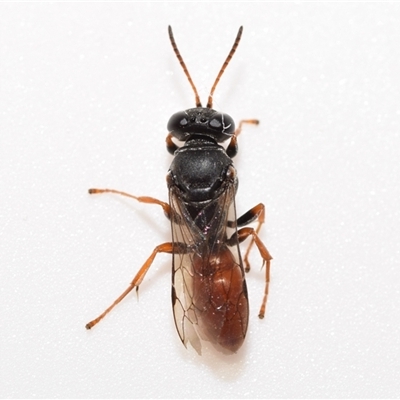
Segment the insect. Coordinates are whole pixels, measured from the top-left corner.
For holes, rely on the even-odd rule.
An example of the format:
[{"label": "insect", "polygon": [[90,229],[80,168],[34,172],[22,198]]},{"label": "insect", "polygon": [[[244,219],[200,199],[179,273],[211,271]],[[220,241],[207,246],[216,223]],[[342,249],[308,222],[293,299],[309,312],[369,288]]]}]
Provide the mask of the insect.
[{"label": "insect", "polygon": [[[90,330],[133,289],[137,291],[158,252],[173,254],[172,283],[172,303],[176,328],[181,340],[186,347],[188,342],[201,355],[202,340],[209,341],[222,353],[235,353],[241,346],[245,338],[248,326],[249,310],[245,273],[250,270],[248,255],[254,243],[258,249],[266,269],[264,294],[259,314],[260,319],[264,317],[268,293],[271,256],[258,235],[265,218],[264,204],[260,203],[236,219],[235,197],[238,186],[237,174],[232,161],[238,150],[237,139],[244,124],[258,124],[258,120],[242,120],[236,130],[234,120],[227,114],[218,112],[212,108],[214,90],[238,46],[243,30],[241,26],[234,43],[211,89],[206,107],[202,107],[198,93],[175,42],[171,27],[167,27],[172,47],[194,92],[196,107],[175,113],[168,122],[167,149],[174,157],[166,178],[169,192],[169,203],[150,197],[139,197],[111,189],[89,189],[89,194],[113,193],[128,197],[143,203],[159,205],[171,222],[172,232],[172,241],[157,246],[140,269],[126,290],[98,317],[85,326]],[[239,245],[250,236],[250,243],[242,260]],[[257,221],[256,229],[245,226]],[[225,148],[220,145],[229,141]],[[173,138],[181,144],[176,144]]]}]

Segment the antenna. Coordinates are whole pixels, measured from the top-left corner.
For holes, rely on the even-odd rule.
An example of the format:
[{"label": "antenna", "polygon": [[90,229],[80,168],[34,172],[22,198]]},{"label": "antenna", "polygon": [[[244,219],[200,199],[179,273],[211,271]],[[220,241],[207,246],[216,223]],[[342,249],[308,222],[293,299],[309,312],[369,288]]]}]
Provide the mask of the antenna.
[{"label": "antenna", "polygon": [[[225,61],[222,66],[212,87],[209,95],[207,104],[206,108],[212,108],[213,99],[213,95],[216,87],[220,79],[233,56],[239,44],[243,30],[243,26],[240,27],[233,45]],[[196,107],[202,107],[200,99],[196,88],[189,73],[185,63],[179,51],[174,38],[171,26],[168,26],[168,31],[171,44],[174,51],[182,67],[184,72],[187,77],[195,95],[195,99]]]},{"label": "antenna", "polygon": [[176,55],[184,71],[184,72],[188,79],[191,85],[195,95],[195,99],[196,107],[202,107],[198,93],[196,88],[192,80],[187,68],[179,51],[175,42],[171,26],[168,26],[168,31],[171,44]]},{"label": "antenna", "polygon": [[242,34],[243,30],[243,26],[242,25],[239,29],[239,30],[234,43],[231,50],[228,55],[225,61],[220,70],[212,88],[209,95],[207,104],[207,108],[212,108],[213,99],[213,95],[216,87],[221,77],[233,56],[239,44]]}]

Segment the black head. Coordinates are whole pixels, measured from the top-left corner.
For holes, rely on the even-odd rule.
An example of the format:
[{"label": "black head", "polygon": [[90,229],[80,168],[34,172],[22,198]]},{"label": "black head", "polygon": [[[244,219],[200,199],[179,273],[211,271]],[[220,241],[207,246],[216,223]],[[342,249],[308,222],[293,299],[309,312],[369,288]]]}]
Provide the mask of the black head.
[{"label": "black head", "polygon": [[229,115],[215,111],[214,109],[201,107],[198,107],[175,113],[170,119],[167,127],[172,136],[181,141],[187,141],[191,136],[196,135],[207,136],[219,143],[223,142],[231,138],[235,131],[235,125],[233,119]]}]

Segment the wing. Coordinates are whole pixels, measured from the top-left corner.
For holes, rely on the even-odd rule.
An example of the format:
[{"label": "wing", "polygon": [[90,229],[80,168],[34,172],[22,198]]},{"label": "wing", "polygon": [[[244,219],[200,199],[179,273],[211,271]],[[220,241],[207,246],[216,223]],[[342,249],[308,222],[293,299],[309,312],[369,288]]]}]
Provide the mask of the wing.
[{"label": "wing", "polygon": [[[175,252],[173,258],[173,277],[172,296],[175,324],[180,337],[185,347],[189,342],[197,352],[201,355],[201,333],[199,327],[199,321],[193,297],[194,280],[196,276],[195,265],[199,265],[199,259],[202,265],[207,265],[209,257],[213,254],[219,254],[220,247],[226,248],[226,241],[236,230],[236,216],[234,198],[236,189],[234,183],[228,185],[225,191],[216,199],[199,209],[188,209],[178,195],[178,191],[173,185],[170,189],[170,196],[172,231],[172,238],[174,243],[179,244],[178,248],[183,251]],[[236,262],[243,270],[237,241],[232,248]]]}]

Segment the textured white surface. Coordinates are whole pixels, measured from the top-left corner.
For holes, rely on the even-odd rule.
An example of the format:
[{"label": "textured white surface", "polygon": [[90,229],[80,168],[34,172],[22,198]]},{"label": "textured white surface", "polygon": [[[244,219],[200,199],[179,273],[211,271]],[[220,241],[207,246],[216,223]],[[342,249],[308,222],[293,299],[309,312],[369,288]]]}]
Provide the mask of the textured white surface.
[{"label": "textured white surface", "polygon": [[[400,173],[400,4],[389,4],[257,3],[139,3],[0,4],[0,301],[0,397],[196,398],[345,397],[397,397],[400,392],[400,249]],[[273,256],[271,291],[265,321],[256,318],[263,292],[263,274],[259,270],[260,259],[255,251],[248,280],[251,305],[250,327],[246,343],[238,355],[227,357],[208,352],[202,357],[184,349],[174,329],[170,300],[170,256],[160,255],[141,288],[139,304],[133,294],[95,329],[87,333],[83,326],[105,308],[123,290],[155,245],[169,240],[169,224],[158,207],[139,204],[111,196],[89,197],[88,187],[110,187],[166,200],[165,174],[171,159],[165,149],[166,123],[173,112],[193,106],[193,94],[169,45],[166,25],[172,24],[178,45],[204,100],[241,24],[245,25],[242,43],[215,93],[215,106],[236,118],[260,118],[260,127],[248,127],[240,138],[238,212],[242,213],[262,200],[269,216],[261,235]]]}]

